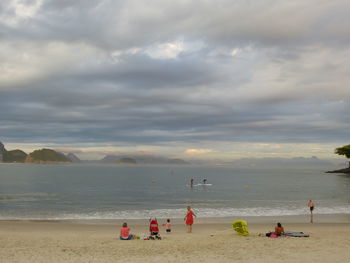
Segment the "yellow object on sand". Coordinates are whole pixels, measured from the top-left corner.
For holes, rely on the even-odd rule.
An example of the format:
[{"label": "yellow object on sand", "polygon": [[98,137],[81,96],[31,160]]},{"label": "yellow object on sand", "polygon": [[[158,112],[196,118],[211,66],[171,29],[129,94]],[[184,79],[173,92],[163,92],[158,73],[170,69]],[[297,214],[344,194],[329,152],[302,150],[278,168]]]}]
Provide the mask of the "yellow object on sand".
[{"label": "yellow object on sand", "polygon": [[237,220],[233,222],[232,221],[232,226],[235,231],[240,235],[244,236],[248,236],[249,235],[248,228],[248,223],[244,220]]}]

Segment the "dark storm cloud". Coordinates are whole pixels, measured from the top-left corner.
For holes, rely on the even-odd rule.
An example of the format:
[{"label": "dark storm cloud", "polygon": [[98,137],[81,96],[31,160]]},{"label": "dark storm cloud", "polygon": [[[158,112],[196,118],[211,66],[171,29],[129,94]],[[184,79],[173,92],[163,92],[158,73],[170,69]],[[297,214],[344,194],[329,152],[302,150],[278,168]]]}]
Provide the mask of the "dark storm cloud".
[{"label": "dark storm cloud", "polygon": [[350,8],[348,1],[217,1],[213,2],[203,1],[77,1],[46,1],[34,8],[39,1],[21,1],[28,11],[11,0],[0,3],[0,63],[2,73],[0,77],[0,140],[43,142],[111,142],[135,144],[153,144],[175,141],[189,142],[214,141],[327,142],[348,140],[350,96],[347,84],[349,80],[346,70],[350,65],[349,34],[350,20],[347,15]]}]

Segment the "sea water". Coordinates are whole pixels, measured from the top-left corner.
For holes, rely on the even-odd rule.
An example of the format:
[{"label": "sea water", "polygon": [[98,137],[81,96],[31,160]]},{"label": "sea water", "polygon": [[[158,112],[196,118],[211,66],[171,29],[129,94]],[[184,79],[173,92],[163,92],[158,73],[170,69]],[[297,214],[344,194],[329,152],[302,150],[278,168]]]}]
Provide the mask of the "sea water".
[{"label": "sea water", "polygon": [[[0,164],[0,219],[142,219],[151,217],[166,218],[182,218],[187,205],[191,205],[199,217],[253,216],[300,215],[309,213],[306,203],[310,198],[316,202],[315,213],[324,214],[350,214],[350,177],[342,174],[327,174],[318,168],[295,168],[291,169],[273,168],[237,168],[222,166],[203,167],[183,166],[137,166],[99,165],[84,164],[78,165],[46,165]],[[192,177],[197,185],[205,178],[212,186],[203,186],[199,185],[191,188],[188,184]]]}]

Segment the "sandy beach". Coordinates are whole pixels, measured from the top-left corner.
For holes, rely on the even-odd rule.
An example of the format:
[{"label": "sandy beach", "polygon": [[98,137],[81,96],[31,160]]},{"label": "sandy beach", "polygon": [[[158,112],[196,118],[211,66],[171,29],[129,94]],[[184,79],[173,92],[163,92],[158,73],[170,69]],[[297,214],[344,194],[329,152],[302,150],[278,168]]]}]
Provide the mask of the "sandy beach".
[{"label": "sandy beach", "polygon": [[[122,220],[87,221],[0,221],[0,263],[57,262],[294,262],[348,262],[350,255],[350,222],[349,215],[329,216],[323,215],[316,218],[317,222],[313,224],[307,223],[307,216],[271,218],[267,217],[246,218],[249,223],[250,237],[241,237],[234,233],[230,224],[236,218],[203,219],[199,218],[194,226],[194,233],[186,233],[185,227],[180,219],[173,220],[173,232],[168,235],[162,227],[161,234],[163,239],[159,241],[143,240],[120,241],[117,237]],[[310,234],[310,238],[300,238],[286,237],[274,239],[260,236],[258,235],[273,229],[275,220],[280,220],[287,231],[301,231]],[[131,228],[131,232],[139,235],[148,234],[148,220],[126,220]],[[161,224],[165,220],[159,220]]]}]

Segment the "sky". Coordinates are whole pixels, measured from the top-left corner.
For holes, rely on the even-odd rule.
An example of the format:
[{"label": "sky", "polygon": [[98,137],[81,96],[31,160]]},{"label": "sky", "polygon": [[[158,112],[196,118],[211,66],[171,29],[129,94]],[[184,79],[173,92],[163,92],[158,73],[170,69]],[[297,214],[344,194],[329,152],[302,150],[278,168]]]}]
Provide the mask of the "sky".
[{"label": "sky", "polygon": [[316,156],[322,158],[336,158],[334,148],[350,143],[350,31],[350,0],[295,0],[291,1],[253,0],[178,1],[158,0],[137,1],[93,0],[1,0],[0,5],[0,140],[9,149],[19,148],[29,151],[44,147],[73,152],[86,159],[99,158],[106,154],[133,152],[147,153],[191,159],[235,159],[243,157],[277,157]]}]

